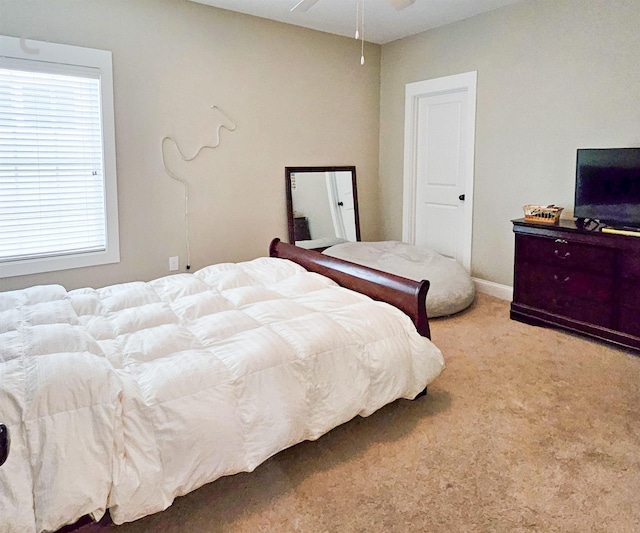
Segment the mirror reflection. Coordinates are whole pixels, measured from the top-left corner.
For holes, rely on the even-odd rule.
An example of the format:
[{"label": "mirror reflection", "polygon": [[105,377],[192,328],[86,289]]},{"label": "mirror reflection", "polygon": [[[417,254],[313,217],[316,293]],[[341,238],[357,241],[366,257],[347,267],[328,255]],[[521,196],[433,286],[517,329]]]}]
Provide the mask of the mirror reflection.
[{"label": "mirror reflection", "polygon": [[318,250],[343,242],[360,240],[360,233],[357,198],[355,165],[342,167],[286,167],[287,204],[289,228],[289,242],[301,247]]}]

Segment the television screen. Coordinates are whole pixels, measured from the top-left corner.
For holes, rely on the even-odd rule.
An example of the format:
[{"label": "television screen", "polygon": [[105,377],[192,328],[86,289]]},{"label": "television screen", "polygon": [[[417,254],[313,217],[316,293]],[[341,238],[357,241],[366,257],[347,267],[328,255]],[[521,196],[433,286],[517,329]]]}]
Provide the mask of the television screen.
[{"label": "television screen", "polygon": [[640,148],[617,148],[615,149],[578,149],[577,154],[577,162],[574,215],[579,218],[595,219],[614,226],[619,225],[640,226]]}]

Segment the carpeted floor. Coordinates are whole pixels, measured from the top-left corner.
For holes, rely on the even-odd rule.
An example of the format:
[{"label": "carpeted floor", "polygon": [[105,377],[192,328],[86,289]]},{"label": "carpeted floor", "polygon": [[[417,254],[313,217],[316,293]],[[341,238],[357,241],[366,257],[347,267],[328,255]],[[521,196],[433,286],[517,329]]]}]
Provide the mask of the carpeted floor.
[{"label": "carpeted floor", "polygon": [[179,499],[162,513],[116,528],[115,533],[162,532],[339,532],[362,531],[385,532],[502,532],[537,531],[582,532],[640,532],[640,357],[569,334],[510,321],[508,303],[480,294],[472,308],[456,316],[432,321],[432,338],[444,353],[448,369],[431,385],[427,396],[415,401],[397,401],[365,419],[357,418],[313,442],[305,442],[275,456],[252,472],[221,479]]}]

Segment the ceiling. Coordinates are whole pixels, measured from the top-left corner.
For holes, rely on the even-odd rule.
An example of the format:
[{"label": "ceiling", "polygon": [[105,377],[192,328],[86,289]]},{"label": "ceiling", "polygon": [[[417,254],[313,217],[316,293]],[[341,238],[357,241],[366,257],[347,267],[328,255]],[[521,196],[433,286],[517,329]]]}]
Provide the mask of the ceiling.
[{"label": "ceiling", "polygon": [[[522,0],[420,0],[400,11],[396,11],[387,0],[365,0],[365,20],[364,37],[366,41],[383,44],[433,28],[444,25],[521,1]],[[191,0],[199,3],[304,27],[344,36],[354,36],[356,25],[356,0],[321,0],[307,11],[297,10],[291,13],[290,9],[297,4],[298,0]]]}]

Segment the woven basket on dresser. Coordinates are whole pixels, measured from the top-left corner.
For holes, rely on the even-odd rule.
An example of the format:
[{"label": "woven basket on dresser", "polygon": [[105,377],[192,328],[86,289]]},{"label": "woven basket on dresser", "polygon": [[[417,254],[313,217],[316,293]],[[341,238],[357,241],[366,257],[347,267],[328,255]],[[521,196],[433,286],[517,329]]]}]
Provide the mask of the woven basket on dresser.
[{"label": "woven basket on dresser", "polygon": [[525,221],[531,222],[551,224],[558,224],[561,213],[564,208],[553,206],[525,205],[523,208],[525,217]]}]

